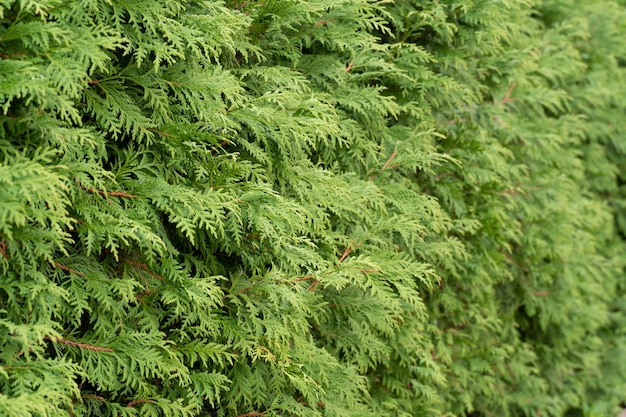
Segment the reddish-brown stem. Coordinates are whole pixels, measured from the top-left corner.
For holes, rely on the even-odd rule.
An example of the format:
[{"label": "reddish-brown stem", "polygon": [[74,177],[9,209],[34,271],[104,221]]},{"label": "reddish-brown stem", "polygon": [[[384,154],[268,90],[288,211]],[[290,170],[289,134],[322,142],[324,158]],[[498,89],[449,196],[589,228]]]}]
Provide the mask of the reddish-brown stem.
[{"label": "reddish-brown stem", "polygon": [[148,291],[145,291],[135,296],[140,303],[144,304],[142,297],[154,294],[155,292],[156,294],[156,290],[152,290]]},{"label": "reddish-brown stem", "polygon": [[164,277],[150,270],[147,264],[139,263],[128,259],[124,259],[124,262],[131,265],[139,268],[145,271],[151,275],[152,276],[156,278],[160,281],[164,281]]},{"label": "reddish-brown stem", "polygon": [[315,23],[314,26],[317,27],[318,27],[324,24],[332,22],[335,19],[324,19],[326,20],[321,20]]},{"label": "reddish-brown stem", "polygon": [[527,269],[513,258],[511,255],[504,253],[502,254],[511,262],[515,265],[517,266],[524,271],[527,271]]},{"label": "reddish-brown stem", "polygon": [[171,134],[161,131],[155,129],[147,128],[143,130],[145,130],[150,132],[153,133],[160,134],[158,135],[165,137],[170,138],[174,137]]},{"label": "reddish-brown stem", "polygon": [[105,192],[101,190],[97,190],[98,193],[102,195],[116,196],[120,197],[129,198],[137,198],[137,196],[136,195],[132,195],[124,192]]},{"label": "reddish-brown stem", "polygon": [[288,282],[299,282],[306,281],[312,279],[314,279],[314,276],[310,275],[309,275],[302,277],[291,280]]},{"label": "reddish-brown stem", "polygon": [[346,72],[349,72],[351,69],[353,65],[354,61],[355,60],[351,60],[348,65],[345,69]]},{"label": "reddish-brown stem", "polygon": [[236,417],[260,417],[264,416],[264,413],[256,412],[252,411],[254,412],[250,412],[243,414],[242,414]]},{"label": "reddish-brown stem", "polygon": [[314,291],[316,287],[319,283],[319,281],[318,280],[315,280],[307,287],[307,291],[312,292]]},{"label": "reddish-brown stem", "polygon": [[208,152],[211,153],[220,147],[224,146],[224,145],[228,144],[228,141],[222,141],[217,145],[211,148]]},{"label": "reddish-brown stem", "polygon": [[0,54],[0,58],[5,59],[7,59],[21,57],[27,56],[25,54],[21,53],[18,53],[14,54]]},{"label": "reddish-brown stem", "polygon": [[260,345],[256,345],[257,348],[269,355],[273,357],[275,357],[275,356],[270,350],[265,347]]},{"label": "reddish-brown stem", "polygon": [[79,183],[80,187],[93,194],[98,194],[105,197],[110,196],[122,197],[132,199],[138,197],[135,195],[129,194],[125,192],[107,192],[103,190],[97,190],[93,188],[89,188],[80,184]]},{"label": "reddish-brown stem", "polygon": [[148,400],[138,399],[140,400],[135,400],[128,403],[127,406],[127,407],[131,408],[135,405],[142,403],[154,403],[154,401],[152,400]]},{"label": "reddish-brown stem", "polygon": [[[394,165],[392,166],[390,165],[391,163],[395,158],[398,154],[398,151],[394,151],[388,159],[384,164],[381,169],[381,171],[394,167],[396,167],[399,165]],[[372,175],[368,178],[371,180],[372,180],[378,176],[376,175]]]},{"label": "reddish-brown stem", "polygon": [[87,344],[73,341],[65,339],[53,339],[47,336],[46,339],[51,341],[60,343],[80,348],[94,351],[107,352],[114,352],[114,350],[110,348],[106,348]]},{"label": "reddish-brown stem", "polygon": [[256,285],[252,284],[254,285],[251,285],[237,291],[235,292],[238,293],[242,293],[247,291],[253,288]]},{"label": "reddish-brown stem", "polygon": [[349,246],[347,246],[339,260],[339,262],[343,262],[352,251],[352,248]]},{"label": "reddish-brown stem", "polygon": [[450,171],[439,174],[435,177],[435,181],[437,181],[443,178],[454,174],[454,172]]},{"label": "reddish-brown stem", "polygon": [[101,402],[106,402],[106,401],[102,396],[94,395],[84,395],[80,397],[84,399],[93,399],[97,400]]},{"label": "reddish-brown stem", "polygon": [[82,277],[85,277],[85,274],[83,273],[66,266],[61,264],[57,262],[54,263],[54,264],[57,268],[73,273]]},{"label": "reddish-brown stem", "polygon": [[361,245],[361,243],[357,243],[357,244],[353,246],[352,243],[353,242],[350,242],[344,251],[342,255],[339,260],[339,262],[343,262],[350,254],[350,253]]},{"label": "reddish-brown stem", "polygon": [[513,189],[507,189],[503,190],[503,193],[513,195],[515,195],[519,193],[519,190]]},{"label": "reddish-brown stem", "polygon": [[507,103],[516,101],[518,99],[514,98],[511,98],[510,96],[516,86],[516,84],[517,83],[513,82],[505,94],[504,98],[500,101],[500,105],[501,103],[502,105]]},{"label": "reddish-brown stem", "polygon": [[383,166],[381,170],[384,170],[388,168],[390,164],[393,160],[398,154],[397,150],[396,152],[395,150],[388,159]]}]

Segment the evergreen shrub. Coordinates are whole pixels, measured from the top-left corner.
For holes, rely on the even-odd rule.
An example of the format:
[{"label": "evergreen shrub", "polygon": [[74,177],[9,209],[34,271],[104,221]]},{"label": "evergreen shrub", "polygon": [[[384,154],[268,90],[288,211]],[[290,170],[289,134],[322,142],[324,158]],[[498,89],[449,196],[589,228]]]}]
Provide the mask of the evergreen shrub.
[{"label": "evergreen shrub", "polygon": [[626,397],[626,312],[624,275],[626,224],[626,3],[622,0],[265,0],[150,0],[1,0],[0,13],[0,415],[13,417],[96,416],[236,417],[319,416],[613,416]]}]

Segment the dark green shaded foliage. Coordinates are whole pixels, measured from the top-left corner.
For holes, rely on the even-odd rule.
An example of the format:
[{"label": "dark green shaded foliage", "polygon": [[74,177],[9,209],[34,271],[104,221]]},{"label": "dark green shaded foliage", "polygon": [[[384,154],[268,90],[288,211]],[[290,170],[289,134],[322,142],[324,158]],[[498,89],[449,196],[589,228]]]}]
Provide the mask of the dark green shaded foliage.
[{"label": "dark green shaded foliage", "polygon": [[442,1],[290,0],[221,2],[4,0],[0,12],[0,415],[19,416],[511,416],[614,415],[626,391],[623,261],[626,230],[624,180],[626,14],[623,3],[612,1]]}]

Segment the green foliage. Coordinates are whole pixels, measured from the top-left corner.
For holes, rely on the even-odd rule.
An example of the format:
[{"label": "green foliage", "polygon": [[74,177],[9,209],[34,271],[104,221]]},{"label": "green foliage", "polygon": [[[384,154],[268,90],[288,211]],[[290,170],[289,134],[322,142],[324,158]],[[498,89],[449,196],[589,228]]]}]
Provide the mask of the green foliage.
[{"label": "green foliage", "polygon": [[297,0],[240,1],[1,0],[0,4],[0,407],[1,416],[51,416],[513,416],[614,415],[626,391],[626,314],[623,255],[626,232],[626,127],[622,116],[626,110],[626,14],[623,1],[593,0],[581,5],[572,0],[439,1]]}]

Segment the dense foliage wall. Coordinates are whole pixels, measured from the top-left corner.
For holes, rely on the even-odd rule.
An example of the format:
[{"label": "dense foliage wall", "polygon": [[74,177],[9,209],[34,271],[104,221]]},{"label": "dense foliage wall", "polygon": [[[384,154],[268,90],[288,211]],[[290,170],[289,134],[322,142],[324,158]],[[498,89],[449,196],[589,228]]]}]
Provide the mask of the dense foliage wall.
[{"label": "dense foliage wall", "polygon": [[2,0],[0,10],[0,416],[32,416],[612,416],[626,398],[626,316],[624,273],[626,225],[626,4],[620,0],[409,0],[125,1],[111,0]]}]

